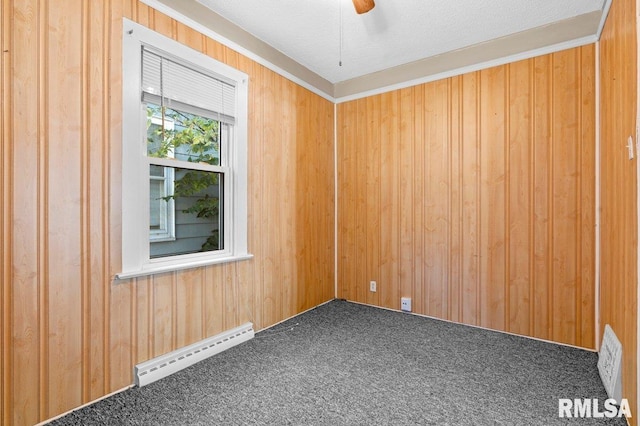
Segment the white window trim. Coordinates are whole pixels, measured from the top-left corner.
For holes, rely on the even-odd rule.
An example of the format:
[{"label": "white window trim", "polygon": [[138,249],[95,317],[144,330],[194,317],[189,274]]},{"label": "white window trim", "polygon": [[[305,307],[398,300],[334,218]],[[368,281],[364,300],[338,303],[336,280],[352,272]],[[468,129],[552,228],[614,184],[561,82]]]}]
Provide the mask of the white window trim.
[{"label": "white window trim", "polygon": [[[248,76],[244,73],[125,18],[123,22],[123,103],[122,188],[122,272],[115,275],[116,280],[214,264],[242,260],[251,258],[247,245],[247,156]],[[224,251],[197,253],[154,259],[149,259],[149,160],[146,154],[146,126],[140,126],[141,119],[146,120],[141,101],[141,49],[144,44],[168,52],[184,60],[201,66],[234,82],[236,89],[236,118],[227,158],[233,175],[231,208],[225,207]]]}]

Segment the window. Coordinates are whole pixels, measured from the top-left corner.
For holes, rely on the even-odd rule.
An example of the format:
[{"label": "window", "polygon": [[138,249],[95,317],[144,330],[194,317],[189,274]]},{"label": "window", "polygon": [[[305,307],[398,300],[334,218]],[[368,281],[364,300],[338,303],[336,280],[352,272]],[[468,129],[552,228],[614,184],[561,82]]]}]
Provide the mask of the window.
[{"label": "window", "polygon": [[249,258],[246,239],[247,138],[247,75],[137,24],[124,19],[123,54],[122,241],[122,272],[116,278],[125,278],[153,273]]}]

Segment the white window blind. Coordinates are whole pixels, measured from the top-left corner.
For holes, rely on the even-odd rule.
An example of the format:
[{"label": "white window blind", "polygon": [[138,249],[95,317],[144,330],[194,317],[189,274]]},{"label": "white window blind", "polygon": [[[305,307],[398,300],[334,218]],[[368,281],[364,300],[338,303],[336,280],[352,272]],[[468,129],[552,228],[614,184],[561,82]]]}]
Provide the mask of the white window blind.
[{"label": "white window blind", "polygon": [[236,89],[234,85],[220,77],[194,66],[188,66],[173,60],[167,55],[151,50],[147,46],[142,46],[142,102],[149,102],[203,116],[231,124],[235,124],[236,114]]}]

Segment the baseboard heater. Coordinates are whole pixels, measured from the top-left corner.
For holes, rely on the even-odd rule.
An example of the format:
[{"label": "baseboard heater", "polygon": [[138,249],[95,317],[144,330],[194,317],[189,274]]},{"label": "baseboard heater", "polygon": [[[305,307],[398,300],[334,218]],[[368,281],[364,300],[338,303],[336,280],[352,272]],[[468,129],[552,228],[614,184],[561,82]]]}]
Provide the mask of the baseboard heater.
[{"label": "baseboard heater", "polygon": [[134,375],[136,386],[144,386],[188,367],[200,361],[210,357],[253,338],[254,334],[253,323],[247,323],[241,326],[193,344],[141,363],[134,367]]}]

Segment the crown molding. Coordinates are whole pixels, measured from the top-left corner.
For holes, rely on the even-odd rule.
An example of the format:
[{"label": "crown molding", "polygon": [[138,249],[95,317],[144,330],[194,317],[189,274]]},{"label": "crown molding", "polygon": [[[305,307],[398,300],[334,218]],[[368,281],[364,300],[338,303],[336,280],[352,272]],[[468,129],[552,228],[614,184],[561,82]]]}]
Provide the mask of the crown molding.
[{"label": "crown molding", "polygon": [[612,0],[606,0],[603,9],[492,40],[424,59],[344,81],[333,83],[322,77],[195,0],[140,0],[145,4],[221,43],[303,87],[334,103],[344,102],[500,65],[597,42],[602,31]]}]

